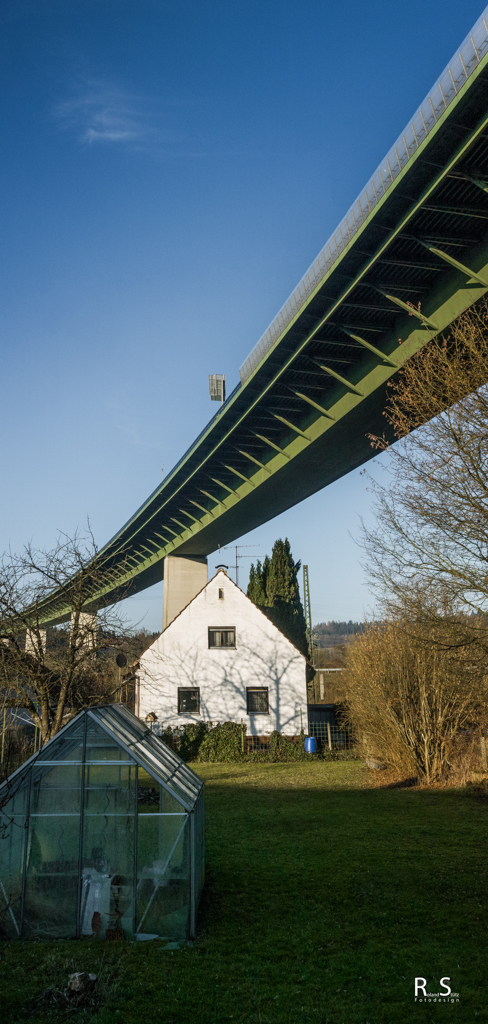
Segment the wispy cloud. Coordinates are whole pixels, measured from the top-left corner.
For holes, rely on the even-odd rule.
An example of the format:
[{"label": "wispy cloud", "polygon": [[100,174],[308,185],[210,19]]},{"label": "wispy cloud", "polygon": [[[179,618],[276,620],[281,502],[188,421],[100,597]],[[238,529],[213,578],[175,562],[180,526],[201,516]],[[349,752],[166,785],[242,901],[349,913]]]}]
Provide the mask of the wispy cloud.
[{"label": "wispy cloud", "polygon": [[61,128],[75,133],[80,141],[91,145],[97,143],[133,143],[154,136],[156,129],[149,111],[143,101],[119,87],[100,80],[93,80],[78,84],[72,95],[54,108],[54,117]]},{"label": "wispy cloud", "polygon": [[[51,115],[58,129],[71,134],[79,144],[92,147],[104,145],[123,146],[172,158],[201,159],[220,151],[229,152],[229,138],[222,139],[215,127],[215,116],[209,117],[209,111],[215,113],[208,97],[191,93],[162,98],[131,91],[122,85],[94,76],[80,76],[69,87],[68,96],[51,109]],[[239,150],[242,144],[240,140],[234,150]]]}]

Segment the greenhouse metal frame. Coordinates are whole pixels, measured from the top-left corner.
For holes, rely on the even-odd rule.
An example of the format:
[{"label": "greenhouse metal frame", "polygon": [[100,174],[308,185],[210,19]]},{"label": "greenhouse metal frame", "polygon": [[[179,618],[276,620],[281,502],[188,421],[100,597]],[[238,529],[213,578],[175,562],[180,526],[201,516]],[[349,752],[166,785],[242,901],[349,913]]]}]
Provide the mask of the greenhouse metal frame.
[{"label": "greenhouse metal frame", "polygon": [[86,708],[0,786],[0,937],[5,939],[114,938],[148,939],[153,938],[185,939],[194,937],[198,901],[204,877],[204,783],[193,770],[123,704]]}]

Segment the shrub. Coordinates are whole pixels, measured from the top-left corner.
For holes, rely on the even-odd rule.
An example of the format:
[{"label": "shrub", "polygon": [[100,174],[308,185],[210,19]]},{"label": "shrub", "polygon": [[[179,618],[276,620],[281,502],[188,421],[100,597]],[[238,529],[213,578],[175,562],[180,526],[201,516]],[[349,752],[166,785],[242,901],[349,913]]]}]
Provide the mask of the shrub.
[{"label": "shrub", "polygon": [[212,723],[193,723],[176,730],[168,726],[161,734],[161,739],[186,761],[221,762],[257,761],[270,762],[292,762],[322,759],[328,760],[347,759],[358,756],[347,750],[321,751],[314,755],[306,754],[305,749],[305,735],[302,729],[298,742],[291,741],[276,730],[271,734],[268,749],[246,753],[246,726],[232,722],[224,722],[212,727]]},{"label": "shrub", "polygon": [[351,646],[347,653],[346,691],[349,723],[352,727],[363,756],[380,761],[401,772],[431,782],[445,778],[451,766],[452,740],[464,729],[470,729],[485,717],[487,702],[487,677],[473,664],[465,650],[443,651],[432,636],[432,642],[414,636],[414,624],[391,621],[378,626],[372,625]]},{"label": "shrub", "polygon": [[305,739],[303,730],[301,731],[298,743],[293,742],[287,739],[279,732],[275,730],[271,733],[268,754],[265,759],[273,762],[300,761],[309,759],[310,755],[306,754],[305,750],[304,739]]},{"label": "shrub", "polygon": [[208,733],[206,724],[203,721],[198,723],[190,723],[185,726],[180,734],[180,738],[178,750],[179,755],[186,761],[197,759],[201,745]]},{"label": "shrub", "polygon": [[245,755],[242,748],[245,743],[246,726],[232,722],[216,723],[218,724],[207,733],[200,745],[197,760],[211,762],[235,762],[244,760]]}]

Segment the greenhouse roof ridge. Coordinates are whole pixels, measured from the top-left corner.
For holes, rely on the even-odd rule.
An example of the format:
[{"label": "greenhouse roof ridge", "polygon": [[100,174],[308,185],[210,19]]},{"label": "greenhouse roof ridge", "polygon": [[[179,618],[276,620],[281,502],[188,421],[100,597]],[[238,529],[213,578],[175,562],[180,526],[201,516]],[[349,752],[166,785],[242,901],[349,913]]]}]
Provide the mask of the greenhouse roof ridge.
[{"label": "greenhouse roof ridge", "polygon": [[[187,811],[191,810],[197,799],[204,784],[202,779],[172,750],[143,723],[125,704],[112,704],[110,705],[93,705],[81,710],[54,736],[0,785],[0,803],[4,794],[12,795],[12,785],[22,781],[27,772],[37,761],[44,763],[49,760],[49,748],[59,744],[59,739],[63,737],[67,739],[71,731],[84,719],[90,719],[100,726],[125,752],[159,784],[168,790],[171,794]],[[76,745],[79,733],[73,738]]]},{"label": "greenhouse roof ridge", "polygon": [[126,705],[120,704],[89,707],[86,712],[117,740],[157,782],[167,787],[179,802],[189,809],[196,800],[204,784],[202,779],[169,747],[144,724]]}]

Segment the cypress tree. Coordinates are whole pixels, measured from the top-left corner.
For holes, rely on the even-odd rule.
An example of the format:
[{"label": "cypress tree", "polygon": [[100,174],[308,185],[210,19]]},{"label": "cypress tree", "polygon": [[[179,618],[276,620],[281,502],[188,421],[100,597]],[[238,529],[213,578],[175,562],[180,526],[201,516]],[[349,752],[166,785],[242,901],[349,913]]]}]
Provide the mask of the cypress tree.
[{"label": "cypress tree", "polygon": [[267,590],[267,583],[270,561],[268,556],[266,556],[262,565],[258,559],[257,563],[255,568],[253,563],[251,565],[247,595],[259,607],[268,605]]},{"label": "cypress tree", "polygon": [[253,601],[253,603],[258,604],[256,600],[257,577],[260,567],[260,563],[258,560],[256,570],[253,563],[251,564],[249,576],[249,580],[247,590],[247,595],[249,599]]},{"label": "cypress tree", "polygon": [[262,565],[258,560],[256,567],[251,566],[247,596],[262,609],[280,630],[308,657],[308,651],[304,611],[301,603],[297,576],[301,565],[300,561],[294,563],[288,539],[278,540],[274,543],[271,560],[267,555]]},{"label": "cypress tree", "polygon": [[270,571],[270,558],[266,555],[263,562],[259,584],[259,587],[257,595],[258,598],[257,603],[264,606],[268,605],[269,602],[267,594],[269,573]]}]

